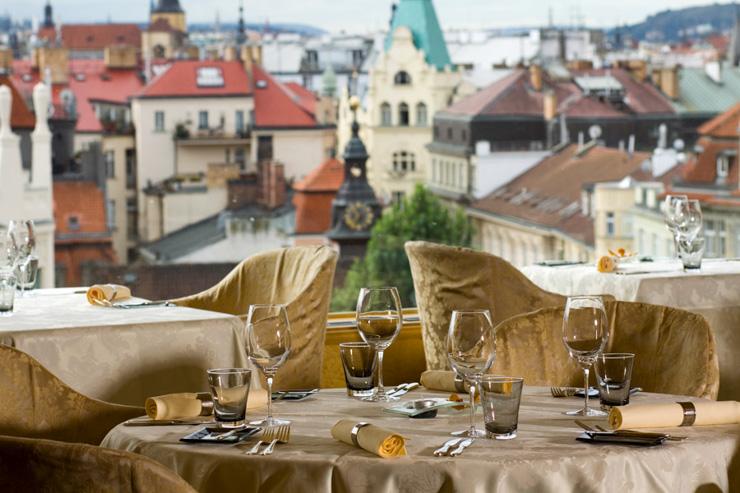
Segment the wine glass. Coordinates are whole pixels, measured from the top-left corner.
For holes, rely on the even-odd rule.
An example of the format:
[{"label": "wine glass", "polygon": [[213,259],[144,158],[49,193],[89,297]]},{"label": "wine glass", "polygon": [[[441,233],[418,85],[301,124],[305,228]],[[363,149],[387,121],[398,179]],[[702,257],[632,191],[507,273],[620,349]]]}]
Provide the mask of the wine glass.
[{"label": "wine glass", "polygon": [[609,331],[607,317],[601,296],[572,296],[567,299],[563,320],[563,341],[571,358],[575,359],[582,368],[584,375],[584,389],[585,393],[583,409],[565,412],[566,415],[577,416],[607,416],[604,411],[589,408],[588,403],[589,379],[589,369],[606,345],[609,337]]},{"label": "wine glass", "polygon": [[396,287],[385,287],[381,288],[362,288],[359,294],[356,312],[356,318],[358,331],[363,340],[375,349],[378,377],[378,384],[372,395],[362,399],[374,402],[388,402],[398,400],[398,398],[387,394],[383,384],[383,358],[384,350],[390,346],[397,336],[402,326],[402,315],[400,298]]},{"label": "wine glass", "polygon": [[290,423],[289,421],[276,419],[272,415],[272,387],[274,376],[279,368],[289,356],[291,344],[290,326],[285,305],[256,304],[249,307],[246,326],[246,350],[250,360],[265,376],[267,381],[268,403],[267,418],[250,424],[266,427]]},{"label": "wine glass", "polygon": [[38,265],[38,258],[34,255],[36,242],[35,239],[35,228],[32,220],[10,220],[7,235],[9,242],[9,248],[10,256],[12,256],[14,268],[21,291],[20,296],[23,297],[26,289],[31,289],[35,284]]},{"label": "wine glass", "polygon": [[698,234],[702,226],[702,214],[699,200],[687,200],[685,201],[680,201],[675,204],[675,213],[677,229],[679,240],[687,240],[692,241]]},{"label": "wine glass", "polygon": [[686,195],[674,195],[668,194],[664,201],[664,219],[667,227],[671,233],[674,241],[675,257],[678,257],[678,242],[677,219],[676,215],[677,211],[677,204],[680,202],[689,200]]},{"label": "wine glass", "polygon": [[486,437],[485,431],[475,428],[475,392],[482,375],[489,370],[495,360],[495,335],[490,312],[486,309],[479,310],[454,310],[452,314],[446,342],[448,359],[455,372],[467,382],[470,396],[470,426],[467,430],[452,433],[457,436]]}]

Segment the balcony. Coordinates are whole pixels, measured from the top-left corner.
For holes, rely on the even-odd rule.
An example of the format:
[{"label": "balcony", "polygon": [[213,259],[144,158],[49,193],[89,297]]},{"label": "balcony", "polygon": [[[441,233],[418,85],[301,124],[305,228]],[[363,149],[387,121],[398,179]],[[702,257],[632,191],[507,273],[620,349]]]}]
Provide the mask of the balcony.
[{"label": "balcony", "polygon": [[174,133],[173,137],[178,146],[185,147],[220,146],[247,145],[250,143],[250,130],[248,127],[243,130],[234,132],[227,132],[220,128],[200,129],[193,131],[184,126],[178,125]]}]

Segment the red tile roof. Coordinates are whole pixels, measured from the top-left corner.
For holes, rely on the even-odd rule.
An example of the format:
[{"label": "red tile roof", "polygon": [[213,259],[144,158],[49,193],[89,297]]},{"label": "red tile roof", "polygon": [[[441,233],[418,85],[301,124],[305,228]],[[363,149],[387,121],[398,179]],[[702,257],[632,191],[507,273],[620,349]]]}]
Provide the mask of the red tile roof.
[{"label": "red tile roof", "polygon": [[[63,24],[61,30],[62,46],[74,51],[102,51],[106,46],[125,44],[141,48],[141,31],[137,24],[120,23],[111,23],[107,24]],[[52,40],[56,39],[56,31],[48,27],[38,32],[40,39]]]},{"label": "red tile roof", "polygon": [[[56,227],[55,236],[83,233],[109,233],[106,221],[105,201],[103,192],[93,181],[54,181],[53,186],[54,217]],[[79,226],[76,230],[69,228],[71,217],[76,217]],[[80,237],[69,241],[80,242]],[[99,235],[93,241],[100,242]]]},{"label": "red tile roof", "polygon": [[315,114],[316,108],[317,98],[314,92],[307,89],[295,82],[287,82],[285,85],[291,92],[299,98],[299,104],[307,111],[312,114]]},{"label": "red tile roof", "polygon": [[304,179],[294,185],[294,190],[305,192],[325,192],[323,191],[335,192],[339,189],[344,179],[344,164],[335,158],[330,158],[311,171]]},{"label": "red tile roof", "polygon": [[319,234],[327,232],[331,225],[331,218],[332,202],[344,179],[344,167],[343,163],[334,158],[330,158],[313,170],[302,180],[294,185],[295,193],[293,199],[295,210],[295,234]]},{"label": "red tile roof", "polygon": [[35,125],[35,118],[34,114],[29,108],[16,86],[8,76],[0,75],[0,86],[4,85],[8,86],[11,92],[12,99],[11,114],[11,128],[33,128]]},{"label": "red tile roof", "polygon": [[[250,96],[250,83],[246,72],[242,64],[238,61],[202,61],[180,60],[173,62],[167,70],[158,76],[139,93],[137,97],[148,98],[190,97]],[[198,86],[197,81],[198,68],[213,67],[220,68],[224,82],[222,86],[212,87]]]},{"label": "red tile roof", "polygon": [[255,65],[253,69],[254,77],[255,123],[257,127],[316,127],[317,123],[314,113],[308,111],[300,95],[275,79],[260,66]]},{"label": "red tile roof", "polygon": [[[695,184],[712,184],[716,182],[717,178],[717,159],[721,153],[737,151],[737,141],[733,139],[732,141],[726,140],[715,140],[707,136],[703,136],[697,141],[697,145],[703,149],[694,161],[687,165],[683,173],[683,179],[686,183]],[[729,163],[728,175],[725,180],[725,183],[738,183],[739,178],[738,163],[737,156],[728,155]]]},{"label": "red tile roof", "polygon": [[148,26],[147,31],[152,32],[171,32],[175,31],[175,30],[168,21],[168,20],[162,17],[158,17],[156,21]]},{"label": "red tile roof", "polygon": [[740,124],[740,103],[738,103],[723,113],[706,122],[702,125],[697,130],[700,135],[707,135],[716,138],[727,138],[738,139],[738,127]]}]

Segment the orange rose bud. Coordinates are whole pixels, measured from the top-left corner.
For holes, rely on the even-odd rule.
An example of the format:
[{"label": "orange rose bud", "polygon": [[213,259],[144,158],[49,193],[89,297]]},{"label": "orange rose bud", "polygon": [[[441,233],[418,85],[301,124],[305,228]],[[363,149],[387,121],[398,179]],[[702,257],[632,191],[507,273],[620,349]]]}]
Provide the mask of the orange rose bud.
[{"label": "orange rose bud", "polygon": [[602,273],[606,273],[613,272],[616,268],[616,263],[613,257],[609,256],[602,256],[597,263],[597,270]]}]

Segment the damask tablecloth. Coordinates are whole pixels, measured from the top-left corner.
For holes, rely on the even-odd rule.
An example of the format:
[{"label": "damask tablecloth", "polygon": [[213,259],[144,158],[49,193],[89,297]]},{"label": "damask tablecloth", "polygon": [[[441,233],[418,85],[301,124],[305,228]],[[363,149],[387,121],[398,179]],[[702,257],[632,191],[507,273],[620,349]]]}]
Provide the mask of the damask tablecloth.
[{"label": "damask tablecloth", "polygon": [[[450,438],[449,431],[464,429],[468,423],[467,410],[449,412],[432,419],[412,419],[383,412],[383,404],[362,402],[346,397],[344,390],[321,391],[314,398],[297,402],[277,401],[274,410],[277,416],[293,420],[290,443],[278,446],[272,456],[247,456],[243,452],[255,442],[256,438],[239,445],[185,444],[177,440],[199,427],[115,427],[104,440],[102,446],[143,454],[173,469],[202,493],[291,492],[472,492],[584,492],[656,492],[732,491],[740,487],[740,428],[736,426],[699,427],[673,429],[672,433],[689,436],[688,440],[650,448],[587,444],[574,440],[581,430],[562,412],[581,406],[583,401],[576,398],[553,399],[546,388],[525,388],[520,415],[519,437],[509,441],[479,439],[458,458],[434,457],[432,451]],[[367,421],[401,433],[407,438],[408,457],[384,459],[332,439],[330,427],[341,418]],[[639,394],[633,397],[633,402],[675,401],[676,397],[652,394]],[[404,399],[444,395],[440,393],[414,391]]]},{"label": "damask tablecloth", "polygon": [[132,309],[116,309],[90,305],[80,290],[62,289],[58,290],[40,290],[17,299],[12,317],[0,317],[0,343],[13,346],[33,356],[71,387],[89,396],[110,402],[142,406],[146,397],[171,392],[208,390],[205,370],[214,367],[243,367],[247,364],[243,346],[243,322],[230,315],[187,308],[161,306]]},{"label": "damask tablecloth", "polygon": [[719,400],[740,400],[740,261],[716,260],[704,260],[701,270],[697,272],[684,272],[679,262],[632,263],[619,268],[628,274],[598,273],[593,265],[563,266],[559,267],[529,266],[522,269],[523,273],[543,289],[565,295],[588,294],[612,294],[617,300],[641,302],[674,307],[694,312],[704,316],[715,333],[720,370]]}]

